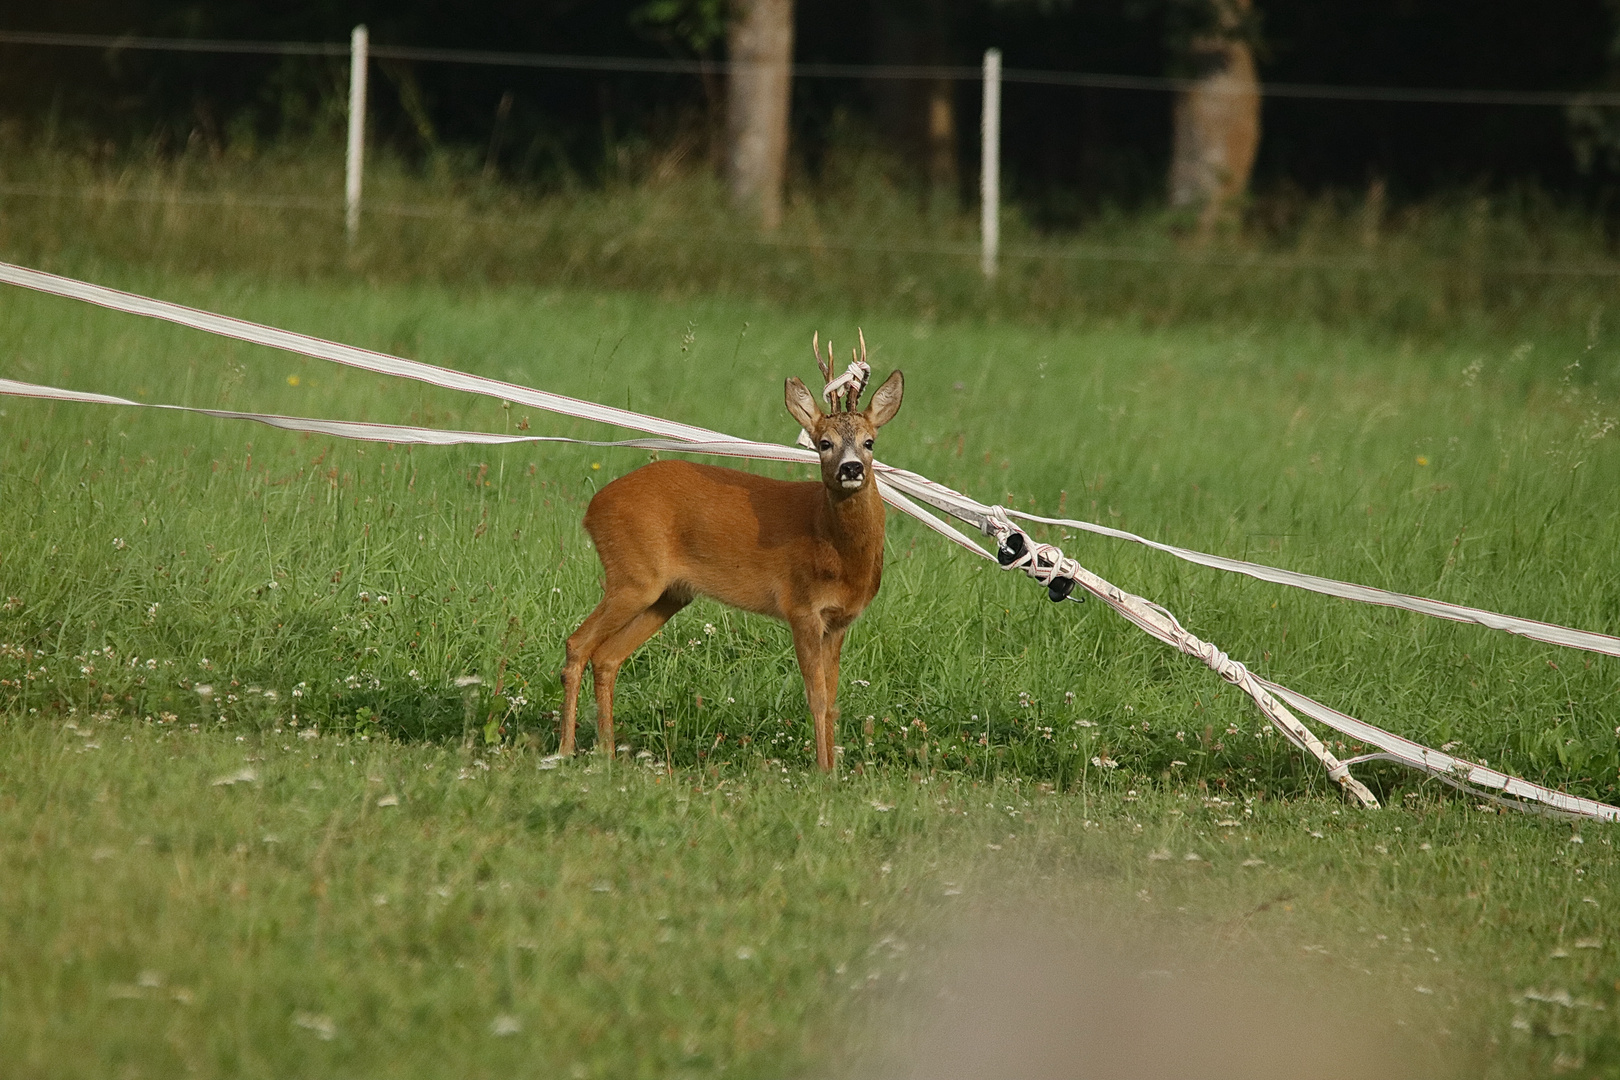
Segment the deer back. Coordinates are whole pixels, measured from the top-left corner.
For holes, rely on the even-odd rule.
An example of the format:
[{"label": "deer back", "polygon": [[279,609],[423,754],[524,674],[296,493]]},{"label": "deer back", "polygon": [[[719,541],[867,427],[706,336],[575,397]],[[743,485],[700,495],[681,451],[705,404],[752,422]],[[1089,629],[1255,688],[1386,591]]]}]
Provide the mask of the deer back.
[{"label": "deer back", "polygon": [[683,461],[661,461],[644,466],[607,485],[593,498],[583,522],[595,543],[607,577],[607,589],[636,589],[654,598],[667,591],[685,595],[704,594],[745,610],[792,621],[810,611],[824,611],[833,623],[851,621],[871,601],[881,581],[884,510],[873,486],[840,500],[833,499],[821,482],[786,482],[739,471]]}]

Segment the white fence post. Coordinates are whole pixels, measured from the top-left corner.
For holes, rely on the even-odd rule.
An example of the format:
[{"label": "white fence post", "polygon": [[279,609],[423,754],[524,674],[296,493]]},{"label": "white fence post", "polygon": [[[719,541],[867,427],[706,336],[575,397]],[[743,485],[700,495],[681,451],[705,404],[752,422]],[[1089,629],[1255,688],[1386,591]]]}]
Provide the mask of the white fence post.
[{"label": "white fence post", "polygon": [[360,218],[362,184],[369,39],[367,27],[362,24],[353,29],[351,39],[351,61],[345,195],[345,217],[347,240],[352,245],[356,242]]},{"label": "white fence post", "polygon": [[984,276],[988,279],[996,275],[999,241],[999,166],[1001,74],[1001,53],[999,49],[986,49],[983,61],[983,99],[981,129],[981,228],[982,242],[981,265]]}]

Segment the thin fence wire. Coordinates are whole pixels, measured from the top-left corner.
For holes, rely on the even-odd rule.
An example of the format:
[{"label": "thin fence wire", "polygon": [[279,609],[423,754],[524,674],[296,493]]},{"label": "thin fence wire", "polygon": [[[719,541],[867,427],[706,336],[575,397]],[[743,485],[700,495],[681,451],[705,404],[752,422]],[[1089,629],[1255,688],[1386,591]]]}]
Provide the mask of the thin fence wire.
[{"label": "thin fence wire", "polygon": [[[1563,278],[1620,278],[1620,261],[1576,263],[1407,257],[1386,258],[1205,250],[1158,250],[1081,244],[1023,245],[1000,248],[1001,258],[1022,261],[1165,265],[1262,271],[1325,271],[1375,274],[1414,269],[1462,271],[1497,277]],[[124,189],[102,186],[65,187],[54,185],[0,182],[0,198],[95,201],[329,213],[338,218],[345,212],[341,198],[276,198],[158,188]],[[636,240],[674,244],[698,244],[907,256],[957,257],[977,261],[982,251],[976,239],[957,242],[877,242],[838,238],[638,229],[599,237],[603,240]],[[453,220],[459,225],[542,230],[560,225],[557,219],[549,216],[480,212],[463,207],[425,204],[375,202],[366,204],[367,215],[420,220]]]},{"label": "thin fence wire", "polygon": [[[1271,82],[1261,84],[1262,95],[1269,98],[1350,102],[1533,107],[1620,107],[1620,91],[1552,91],[1335,85]],[[373,44],[369,54],[377,59],[557,70],[676,75],[724,75],[734,68],[727,60],[586,56]],[[0,31],[0,45],[64,47],[221,54],[348,57],[348,43],[243,41],[17,31]],[[1002,81],[1026,85],[1129,91],[1176,92],[1196,86],[1196,80],[1170,77],[1010,68],[1003,69]],[[792,65],[793,77],[862,80],[979,81],[983,74],[978,66],[867,65],[811,62]]]}]

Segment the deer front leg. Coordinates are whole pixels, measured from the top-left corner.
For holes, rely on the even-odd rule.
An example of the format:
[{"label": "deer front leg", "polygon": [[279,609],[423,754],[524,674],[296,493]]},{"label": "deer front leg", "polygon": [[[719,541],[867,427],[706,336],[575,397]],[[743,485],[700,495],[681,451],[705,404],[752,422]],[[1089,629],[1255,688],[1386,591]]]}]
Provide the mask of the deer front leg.
[{"label": "deer front leg", "polygon": [[833,760],[836,753],[836,733],[840,712],[837,701],[841,655],[846,629],[840,629],[826,634],[823,645],[823,671],[826,689],[827,711],[826,739],[827,743],[827,760]]},{"label": "deer front leg", "polygon": [[804,619],[792,623],[795,649],[805,687],[807,700],[813,721],[818,766],[825,772],[833,769],[831,720],[828,715],[829,702],[826,688],[824,659],[825,647],[823,629],[819,619]]}]

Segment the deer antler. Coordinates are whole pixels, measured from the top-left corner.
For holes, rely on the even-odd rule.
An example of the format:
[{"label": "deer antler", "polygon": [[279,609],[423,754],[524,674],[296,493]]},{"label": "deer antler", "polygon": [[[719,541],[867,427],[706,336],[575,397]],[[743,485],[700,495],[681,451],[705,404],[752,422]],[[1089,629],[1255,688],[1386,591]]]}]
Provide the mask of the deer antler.
[{"label": "deer antler", "polygon": [[830,338],[826,355],[824,360],[819,345],[819,331],[812,335],[812,349],[825,383],[822,397],[828,402],[828,412],[853,412],[863,391],[870,374],[870,368],[866,361],[867,351],[863,333],[859,331],[860,339],[859,351],[852,349],[852,363],[845,372],[835,377],[833,373],[835,358],[834,348]]},{"label": "deer antler", "polygon": [[812,344],[813,354],[817,362],[818,367],[822,374],[824,384],[832,381],[833,377],[832,371],[834,360],[834,355],[830,338],[826,359],[823,360],[819,345],[819,331],[813,333]]}]

